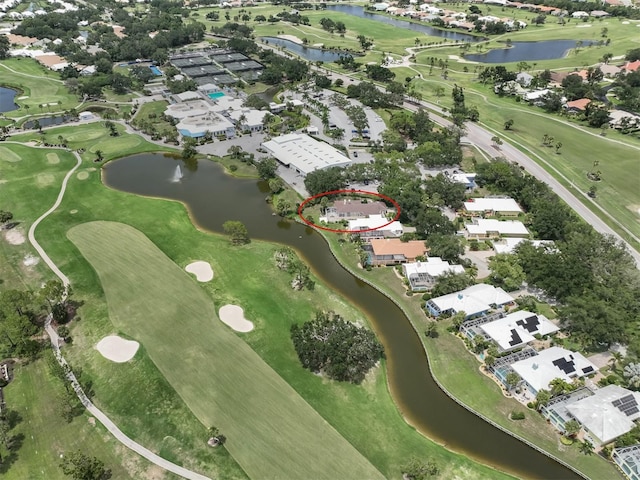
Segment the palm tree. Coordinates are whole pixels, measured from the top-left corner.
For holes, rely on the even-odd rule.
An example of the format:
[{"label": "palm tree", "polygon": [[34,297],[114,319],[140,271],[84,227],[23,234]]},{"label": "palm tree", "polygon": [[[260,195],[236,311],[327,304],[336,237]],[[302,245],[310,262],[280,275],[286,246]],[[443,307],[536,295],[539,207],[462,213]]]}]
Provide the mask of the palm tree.
[{"label": "palm tree", "polygon": [[100,150],[96,150],[95,155],[96,153],[96,161],[99,162],[103,160],[104,159],[103,154],[104,153]]},{"label": "palm tree", "polygon": [[593,454],[594,446],[589,440],[585,440],[580,446],[580,452],[584,454],[585,455],[591,455]]},{"label": "palm tree", "polygon": [[624,357],[623,356],[620,352],[616,351],[612,352],[611,353],[611,358],[608,362],[612,364],[612,370],[616,370],[616,365],[619,365],[622,361]]}]

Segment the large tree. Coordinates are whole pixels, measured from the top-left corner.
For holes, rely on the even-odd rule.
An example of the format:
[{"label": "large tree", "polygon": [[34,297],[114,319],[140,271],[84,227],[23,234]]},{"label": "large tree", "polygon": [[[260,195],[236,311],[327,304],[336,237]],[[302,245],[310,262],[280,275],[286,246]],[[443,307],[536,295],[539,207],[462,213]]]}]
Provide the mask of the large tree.
[{"label": "large tree", "polygon": [[343,176],[343,170],[338,167],[331,167],[333,168],[317,170],[309,173],[305,178],[304,183],[307,190],[311,195],[315,195],[330,191],[342,189],[347,184]]},{"label": "large tree", "polygon": [[247,228],[242,222],[238,221],[226,221],[223,225],[223,230],[225,234],[229,235],[231,243],[234,245],[241,245],[246,244],[250,241]]},{"label": "large tree", "polygon": [[497,254],[489,259],[488,265],[491,272],[489,276],[490,282],[495,286],[504,288],[507,291],[513,291],[520,288],[525,279],[524,271],[518,261],[517,256],[509,254]]},{"label": "large tree", "polygon": [[64,455],[60,466],[65,474],[76,480],[105,480],[110,478],[111,474],[110,470],[106,468],[104,462],[95,457],[91,457],[77,450]]},{"label": "large tree", "polygon": [[333,312],[317,311],[314,319],[301,325],[295,324],[291,326],[291,336],[294,347],[303,366],[313,372],[322,372],[330,378],[341,381],[348,381],[354,383],[362,383],[367,372],[384,356],[384,351],[382,346],[371,331],[347,321]]}]

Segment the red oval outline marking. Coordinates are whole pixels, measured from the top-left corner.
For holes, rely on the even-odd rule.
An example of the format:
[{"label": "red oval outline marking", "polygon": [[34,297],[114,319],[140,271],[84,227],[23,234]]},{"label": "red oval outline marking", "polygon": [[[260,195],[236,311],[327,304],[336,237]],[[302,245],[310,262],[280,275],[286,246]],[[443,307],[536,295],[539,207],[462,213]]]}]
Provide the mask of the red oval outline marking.
[{"label": "red oval outline marking", "polygon": [[[298,215],[306,225],[326,231],[337,233],[349,233],[354,234],[365,232],[374,231],[385,227],[398,220],[401,213],[401,208],[397,201],[385,195],[379,193],[362,190],[348,189],[343,189],[341,190],[334,190],[318,194],[308,198],[303,201],[298,208]],[[350,194],[357,193],[369,195],[377,197],[392,203],[397,212],[394,218],[387,223],[378,227],[357,231],[337,229],[333,229],[316,224],[310,222],[302,213],[306,204],[314,200],[329,195],[338,194],[345,193]]]}]

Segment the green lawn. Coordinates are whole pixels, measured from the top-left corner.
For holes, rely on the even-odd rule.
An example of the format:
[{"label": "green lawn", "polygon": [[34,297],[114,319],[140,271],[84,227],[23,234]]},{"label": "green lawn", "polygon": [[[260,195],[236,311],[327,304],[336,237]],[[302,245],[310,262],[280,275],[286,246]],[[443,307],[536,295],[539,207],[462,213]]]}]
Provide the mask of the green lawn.
[{"label": "green lawn", "polygon": [[95,423],[91,416],[85,413],[68,423],[60,416],[57,406],[57,396],[63,388],[59,381],[50,376],[44,360],[38,360],[15,370],[15,380],[4,390],[7,407],[19,415],[20,420],[11,434],[19,437],[20,448],[15,451],[15,457],[9,457],[6,451],[1,452],[5,462],[0,467],[0,475],[6,480],[50,480],[67,478],[59,467],[61,454],[79,449],[87,455],[98,457],[112,472],[112,479],[135,479],[144,478],[153,468],[146,460],[125,448],[110,435],[99,423]]},{"label": "green lawn", "polygon": [[[78,107],[79,103],[75,95],[70,94],[57,74],[47,69],[34,60],[23,58],[11,58],[0,61],[0,85],[15,88],[21,90],[16,96],[16,103],[22,108],[5,114],[9,118],[21,117],[25,115],[50,112],[58,112]],[[42,108],[38,107],[42,104],[55,104]],[[22,99],[19,97],[27,97]]]},{"label": "green lawn", "polygon": [[191,278],[140,232],[123,224],[110,222],[93,222],[75,227],[69,231],[68,236],[97,271],[109,305],[109,316],[115,327],[141,342],[152,360],[203,424],[219,426],[228,438],[226,447],[251,478],[259,478],[383,478],[372,465],[331,427],[273,370],[240,338],[218,320],[213,304]]},{"label": "green lawn", "polygon": [[163,137],[169,132],[176,132],[175,126],[164,120],[163,115],[169,102],[163,101],[154,101],[152,102],[147,102],[142,104],[131,121],[132,125],[146,132],[156,131]]},{"label": "green lawn", "polygon": [[[26,239],[20,244],[11,244],[0,236],[0,285],[3,289],[22,288],[30,284],[38,284],[41,279],[48,274],[48,268],[41,262],[35,265],[25,265],[24,260],[29,255],[37,257],[37,254],[26,240],[27,232],[33,220],[53,202],[59,190],[59,186],[65,174],[74,162],[71,153],[59,150],[55,152],[44,149],[37,149],[4,141],[0,146],[0,195],[2,199],[0,208],[13,213],[14,221],[18,223],[14,230],[21,233]],[[2,237],[10,232],[2,231]]]}]

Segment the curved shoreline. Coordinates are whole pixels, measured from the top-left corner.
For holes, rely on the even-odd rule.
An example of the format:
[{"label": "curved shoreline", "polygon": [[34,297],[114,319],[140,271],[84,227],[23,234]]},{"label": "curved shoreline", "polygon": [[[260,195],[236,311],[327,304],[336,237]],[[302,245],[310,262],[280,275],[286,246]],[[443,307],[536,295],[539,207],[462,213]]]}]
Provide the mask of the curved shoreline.
[{"label": "curved shoreline", "polygon": [[[438,388],[448,397],[459,405],[486,422],[548,457],[572,471],[584,479],[590,479],[586,475],[571,465],[526,439],[502,426],[466,404],[449,392],[434,373],[429,357],[429,353],[422,340],[418,331],[414,325],[408,312],[397,300],[386,293],[377,285],[368,279],[364,278],[343,262],[337,256],[331,243],[319,229],[314,229],[319,233],[327,244],[332,255],[338,264],[357,279],[362,281],[379,292],[395,304],[403,313],[418,337],[425,353],[430,374]],[[432,441],[436,441],[422,432],[419,428],[414,425],[416,430]],[[505,472],[492,465],[484,464],[492,468],[510,474],[510,472]],[[450,450],[467,456],[469,455],[465,452],[459,452],[455,450]],[[446,445],[439,442],[435,442],[441,446],[448,449]],[[402,417],[409,423],[405,416]],[[387,383],[389,382],[387,375]],[[481,460],[473,458],[477,461]]]}]

